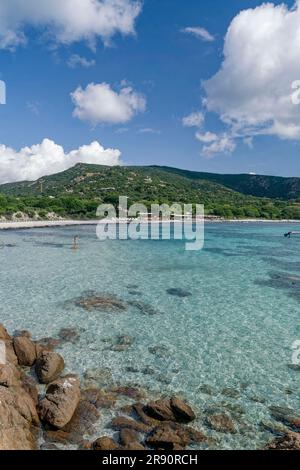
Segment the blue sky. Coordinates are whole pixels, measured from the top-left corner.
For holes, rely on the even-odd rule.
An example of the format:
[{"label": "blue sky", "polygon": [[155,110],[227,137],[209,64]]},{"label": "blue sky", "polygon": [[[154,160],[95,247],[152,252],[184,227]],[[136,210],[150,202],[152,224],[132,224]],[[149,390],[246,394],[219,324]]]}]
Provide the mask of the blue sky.
[{"label": "blue sky", "polygon": [[[234,94],[237,87],[234,80],[241,82],[256,55],[258,64],[257,75],[262,68],[261,61],[267,61],[255,39],[257,31],[253,30],[252,50],[240,50],[242,67],[247,53],[252,55],[242,72],[236,78],[238,46],[249,31],[233,33],[230,41],[228,71],[227,75],[218,78],[207,88],[202,84],[216,75],[224,61],[224,38],[232,21],[243,10],[250,10],[248,22],[246,16],[246,29],[253,23],[263,30],[266,14],[276,11],[253,10],[263,2],[252,0],[209,1],[189,0],[144,0],[141,10],[134,17],[131,34],[122,27],[104,37],[103,32],[93,34],[93,40],[86,41],[79,33],[71,38],[52,38],[46,23],[26,20],[22,28],[12,24],[11,28],[26,37],[26,44],[20,39],[7,46],[7,25],[0,15],[0,46],[2,29],[2,47],[0,51],[0,78],[5,81],[7,88],[7,104],[0,106],[0,180],[23,179],[21,169],[10,172],[6,152],[14,159],[13,165],[23,166],[24,156],[19,153],[20,148],[39,144],[46,138],[63,147],[70,162],[70,151],[97,140],[105,149],[117,149],[122,153],[121,161],[126,164],[146,165],[151,164],[173,166],[202,171],[229,173],[251,172],[289,176],[300,176],[300,134],[296,125],[300,115],[295,105],[288,112],[270,98],[264,106],[240,96],[254,91],[252,85]],[[105,84],[117,99],[125,88],[130,99],[128,114],[121,116],[109,109],[106,117],[94,110],[94,119],[89,118],[91,110],[81,109],[75,117],[76,100],[70,96],[81,86],[80,98],[86,99],[88,84]],[[291,57],[285,66],[286,72],[282,71],[280,63],[271,64],[270,81],[300,80],[300,64]],[[295,2],[285,0],[286,10],[278,13],[279,29],[271,34],[286,35],[287,49],[290,40],[285,20]],[[204,121],[193,127],[184,126],[182,119],[192,113],[201,113]],[[190,27],[204,28],[214,40],[206,40],[183,29]],[[271,58],[281,55],[283,38],[269,53]],[[45,172],[52,172],[51,159],[48,158]],[[77,55],[87,63],[74,65]],[[269,109],[266,120],[274,123],[266,125],[263,109]],[[258,78],[250,73],[250,79],[256,87]],[[5,169],[1,172],[1,158],[6,158]],[[247,122],[239,115],[240,108],[245,113]],[[292,18],[295,29],[300,16]],[[53,171],[60,167],[53,164]],[[228,77],[227,90],[224,84]],[[30,170],[24,177],[31,176]],[[132,0],[124,0],[127,5]],[[274,6],[282,3],[275,1]]]}]

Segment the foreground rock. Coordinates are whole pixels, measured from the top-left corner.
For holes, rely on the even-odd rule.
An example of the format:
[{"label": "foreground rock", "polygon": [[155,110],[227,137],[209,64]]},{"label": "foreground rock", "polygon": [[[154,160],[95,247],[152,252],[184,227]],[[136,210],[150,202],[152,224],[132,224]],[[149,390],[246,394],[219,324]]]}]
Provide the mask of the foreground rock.
[{"label": "foreground rock", "polygon": [[31,366],[35,363],[36,359],[36,347],[33,341],[32,341],[27,337],[25,335],[21,336],[14,337],[13,344],[16,355],[17,356],[19,365],[24,366]]},{"label": "foreground rock", "polygon": [[21,387],[11,387],[9,388],[0,386],[0,415],[1,419],[0,424],[0,450],[30,450],[35,449],[37,445],[36,440],[36,428],[39,424],[39,420],[33,400]]},{"label": "foreground rock", "polygon": [[56,379],[60,375],[64,368],[64,361],[62,357],[58,354],[52,351],[43,351],[38,357],[36,363],[35,370],[39,380],[42,383],[47,384],[51,382]]},{"label": "foreground rock", "polygon": [[93,450],[104,451],[118,450],[120,448],[119,447],[115,441],[111,438],[107,437],[101,437],[95,441],[92,446]]},{"label": "foreground rock", "polygon": [[67,376],[57,380],[49,385],[46,391],[46,396],[40,403],[39,408],[39,412],[41,420],[59,429],[64,427],[70,422],[79,403],[80,397],[80,383],[78,378],[74,376]]}]

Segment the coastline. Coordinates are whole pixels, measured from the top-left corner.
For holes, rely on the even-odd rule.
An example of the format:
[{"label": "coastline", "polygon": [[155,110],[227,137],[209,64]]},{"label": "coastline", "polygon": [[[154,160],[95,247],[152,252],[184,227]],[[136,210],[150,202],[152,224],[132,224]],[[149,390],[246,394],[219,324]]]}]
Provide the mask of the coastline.
[{"label": "coastline", "polygon": [[[10,221],[0,222],[0,230],[14,230],[21,229],[44,228],[54,227],[77,226],[85,226],[110,223],[127,224],[133,220],[128,219],[106,220],[108,219],[98,220],[77,220],[67,219],[65,220],[27,221]],[[260,219],[215,219],[205,218],[204,223],[233,223],[237,224],[241,223],[246,224],[246,223],[279,224],[300,224],[300,220],[296,220],[282,219],[278,220]],[[143,219],[140,223],[168,223],[168,221],[149,220]],[[181,222],[180,220],[176,221],[171,221],[172,223]],[[188,220],[190,223],[192,220]]]}]

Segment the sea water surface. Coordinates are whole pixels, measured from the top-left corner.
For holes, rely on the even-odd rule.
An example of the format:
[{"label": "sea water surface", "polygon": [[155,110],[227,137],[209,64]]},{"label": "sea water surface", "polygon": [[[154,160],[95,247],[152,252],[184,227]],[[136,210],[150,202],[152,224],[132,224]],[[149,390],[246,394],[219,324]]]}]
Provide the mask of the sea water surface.
[{"label": "sea water surface", "polygon": [[[261,421],[271,421],[269,406],[285,406],[299,411],[299,371],[291,369],[293,343],[300,338],[300,235],[287,240],[282,234],[300,227],[281,224],[210,223],[205,226],[205,248],[200,251],[185,251],[183,241],[120,240],[100,242],[96,236],[96,228],[89,226],[24,230],[0,232],[0,267],[1,310],[0,319],[10,331],[25,329],[30,330],[36,339],[47,336],[56,336],[61,328],[77,328],[81,339],[75,344],[65,343],[59,351],[64,356],[68,370],[81,375],[90,369],[109,369],[112,383],[123,385],[139,384],[153,397],[176,393],[186,399],[195,408],[198,417],[196,426],[217,438],[215,447],[225,449],[248,449],[261,448],[273,436],[261,426]],[[73,300],[92,291],[98,295],[114,295],[126,304],[126,311],[112,311],[86,310],[74,304]],[[214,407],[230,411],[239,432],[233,435],[211,432],[205,425],[205,411]],[[134,343],[125,351],[114,351],[112,347],[119,335],[133,336]],[[114,411],[106,411],[96,426],[95,435],[110,434],[105,428]],[[75,234],[80,236],[80,248],[75,251],[70,248]]]}]

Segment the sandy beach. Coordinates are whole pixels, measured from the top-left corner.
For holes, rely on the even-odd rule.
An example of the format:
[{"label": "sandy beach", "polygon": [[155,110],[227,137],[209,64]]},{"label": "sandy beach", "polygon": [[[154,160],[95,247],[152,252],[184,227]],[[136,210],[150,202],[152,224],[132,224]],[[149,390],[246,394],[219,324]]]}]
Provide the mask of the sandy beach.
[{"label": "sandy beach", "polygon": [[[58,227],[67,226],[87,226],[100,224],[115,223],[122,224],[131,222],[132,220],[128,219],[108,220],[107,219],[99,220],[94,219],[92,220],[60,220],[38,221],[12,221],[0,222],[0,230],[8,230],[40,228]],[[205,223],[275,223],[281,223],[300,224],[300,220],[285,220],[249,219],[205,219]],[[168,221],[148,220],[144,219],[139,222],[142,223],[168,223]],[[180,220],[171,222],[181,222]],[[191,223],[191,220],[187,221]]]}]

